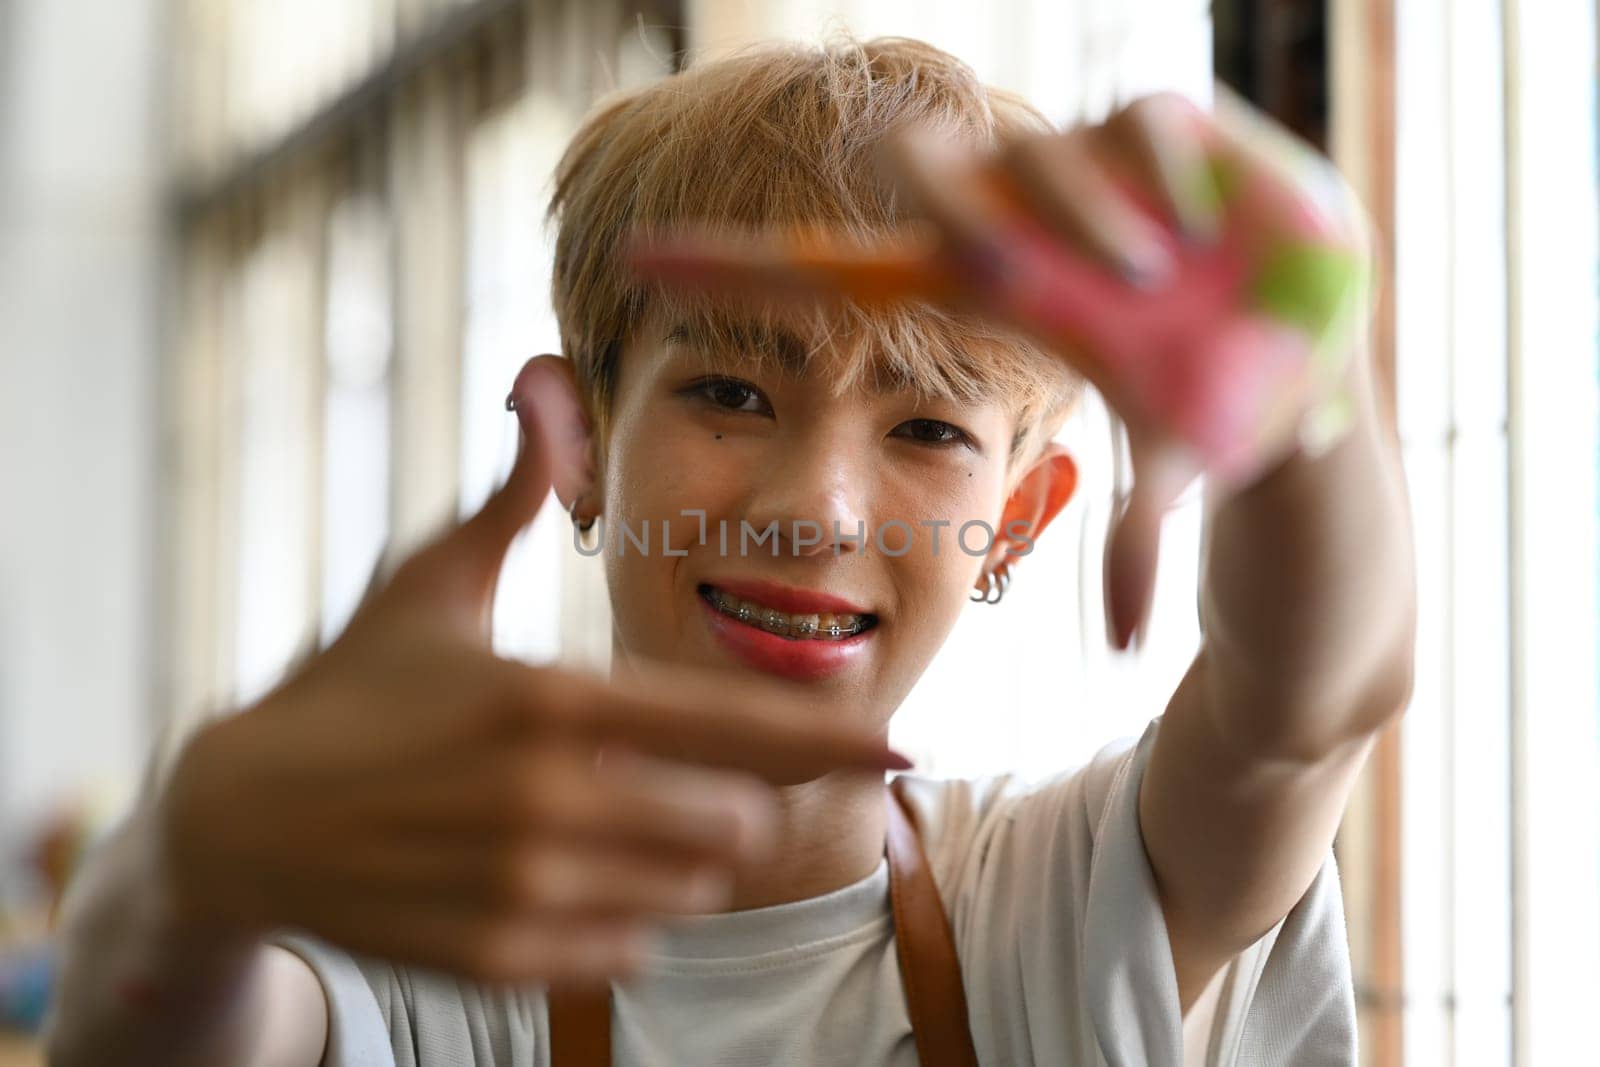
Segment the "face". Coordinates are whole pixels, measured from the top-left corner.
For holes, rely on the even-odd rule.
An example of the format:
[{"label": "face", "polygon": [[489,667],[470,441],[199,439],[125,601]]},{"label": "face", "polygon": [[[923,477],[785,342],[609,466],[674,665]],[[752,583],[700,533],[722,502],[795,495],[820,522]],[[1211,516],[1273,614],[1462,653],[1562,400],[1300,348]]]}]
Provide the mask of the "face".
[{"label": "face", "polygon": [[601,464],[607,571],[618,656],[755,671],[804,684],[838,713],[862,722],[885,723],[948,634],[984,566],[993,530],[1004,530],[1014,418],[1002,403],[961,404],[924,398],[911,391],[834,393],[824,358],[813,358],[798,369],[707,350],[671,323],[653,321],[644,326],[621,356]]}]

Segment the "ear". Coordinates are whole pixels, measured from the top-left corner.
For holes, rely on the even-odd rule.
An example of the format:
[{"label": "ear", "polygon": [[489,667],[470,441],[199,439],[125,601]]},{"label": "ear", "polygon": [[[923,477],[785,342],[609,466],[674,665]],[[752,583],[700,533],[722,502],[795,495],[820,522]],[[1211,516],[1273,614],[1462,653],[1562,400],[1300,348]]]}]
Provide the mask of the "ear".
[{"label": "ear", "polygon": [[599,496],[595,486],[596,452],[592,427],[584,411],[571,361],[558,355],[542,354],[527,361],[519,372],[511,391],[511,398],[518,401],[530,393],[530,385],[537,382],[537,392],[531,395],[536,407],[536,414],[548,428],[547,438],[552,442],[551,475],[553,489],[563,509],[571,511],[576,503],[580,518],[598,513]]},{"label": "ear", "polygon": [[1006,501],[994,543],[985,561],[984,573],[991,571],[1009,557],[1014,560],[1031,552],[1035,541],[1072,498],[1078,483],[1078,469],[1069,451],[1060,443],[1050,442],[1042,453],[1023,473]]}]

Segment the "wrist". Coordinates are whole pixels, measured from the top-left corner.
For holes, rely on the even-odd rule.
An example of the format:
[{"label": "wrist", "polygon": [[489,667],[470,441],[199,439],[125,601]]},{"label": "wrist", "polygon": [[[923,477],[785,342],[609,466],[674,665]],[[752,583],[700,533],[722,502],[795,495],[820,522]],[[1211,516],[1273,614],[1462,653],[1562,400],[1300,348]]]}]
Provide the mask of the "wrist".
[{"label": "wrist", "polygon": [[220,734],[229,724],[224,720],[201,729],[185,745],[169,779],[145,815],[151,842],[151,882],[164,920],[182,939],[242,949],[255,945],[274,926],[269,901],[241,857],[229,853],[224,847],[230,835],[226,813],[235,810],[219,787],[233,774],[219,750]]}]

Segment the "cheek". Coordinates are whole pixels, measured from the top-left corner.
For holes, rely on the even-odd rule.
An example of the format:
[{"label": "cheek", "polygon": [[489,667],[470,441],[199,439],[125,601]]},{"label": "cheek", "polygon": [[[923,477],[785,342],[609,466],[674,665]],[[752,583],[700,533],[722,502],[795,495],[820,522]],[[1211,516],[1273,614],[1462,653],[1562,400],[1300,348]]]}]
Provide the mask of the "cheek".
[{"label": "cheek", "polygon": [[[951,547],[958,548],[954,555],[963,562],[979,555],[988,536],[984,528],[997,530],[1004,504],[1004,471],[988,461],[974,464],[965,471],[943,471],[923,479],[904,476],[884,479],[885,492],[896,497],[894,516],[912,520],[942,521],[947,524],[939,530],[937,563],[948,566]],[[959,551],[958,532],[965,526],[969,527],[965,540],[972,552]],[[932,531],[919,531],[919,543],[924,533]]]},{"label": "cheek", "polygon": [[[913,615],[925,619],[931,628],[946,630],[961,611],[993,538],[998,535],[1004,500],[1003,471],[990,470],[990,464],[977,464],[968,475],[899,483],[893,494],[898,498],[894,508],[882,514],[910,522],[917,533],[912,551],[887,561],[899,572],[897,583]],[[936,529],[918,524],[935,521],[945,523]],[[901,532],[896,530],[893,543],[897,545]]]},{"label": "cheek", "polygon": [[[661,541],[665,521],[674,547],[690,547],[698,531],[698,520],[681,512],[697,508],[713,516],[726,512],[739,481],[729,451],[703,429],[685,426],[666,413],[651,417],[623,417],[615,424],[606,454],[604,511],[608,548],[603,557],[615,620],[627,646],[642,652],[669,655],[672,636],[682,628],[667,624],[689,603],[678,586],[682,557],[665,555]],[[637,551],[640,536],[648,536],[649,552]],[[620,552],[627,530],[636,537]]]},{"label": "cheek", "polygon": [[712,433],[666,416],[618,433],[606,477],[608,514],[629,515],[637,521],[648,518],[653,522],[676,519],[682,509],[703,509],[713,514],[721,501],[739,484],[735,451],[721,446]]}]

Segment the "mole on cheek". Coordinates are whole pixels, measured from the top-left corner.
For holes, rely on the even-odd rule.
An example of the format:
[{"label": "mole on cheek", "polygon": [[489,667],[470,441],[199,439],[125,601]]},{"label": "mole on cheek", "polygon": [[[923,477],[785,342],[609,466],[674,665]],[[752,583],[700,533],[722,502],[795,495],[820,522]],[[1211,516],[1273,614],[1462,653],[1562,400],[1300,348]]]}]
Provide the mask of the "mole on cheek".
[{"label": "mole on cheek", "polygon": [[724,436],[720,433],[714,434],[714,439],[721,440]]}]

